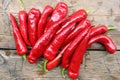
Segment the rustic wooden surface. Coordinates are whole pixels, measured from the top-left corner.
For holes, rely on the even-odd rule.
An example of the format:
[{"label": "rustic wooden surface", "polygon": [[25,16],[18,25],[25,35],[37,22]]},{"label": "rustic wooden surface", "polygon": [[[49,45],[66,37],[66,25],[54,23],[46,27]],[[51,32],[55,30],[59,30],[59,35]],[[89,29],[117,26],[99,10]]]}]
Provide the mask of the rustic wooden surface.
[{"label": "rustic wooden surface", "polygon": [[[30,0],[24,0],[25,5],[25,9],[28,11],[33,7],[39,8],[42,11],[46,4],[47,5],[52,5],[53,7],[58,3],[56,2],[62,1],[66,3],[69,7],[69,13],[67,14],[70,14],[74,12],[79,9],[83,8],[86,9],[90,9],[91,12],[90,13],[88,19],[92,21],[92,24],[97,25],[103,24],[108,25],[114,25],[116,28],[116,30],[110,31],[108,32],[108,36],[110,36],[113,40],[114,42],[117,46],[117,50],[116,54],[112,55],[109,54],[105,51],[103,46],[98,44],[94,44],[87,52],[85,56],[83,65],[81,67],[80,73],[79,80],[120,80],[120,34],[120,0],[74,0]],[[69,80],[69,78],[68,77],[64,79],[61,76],[60,67],[58,67],[52,70],[47,73],[44,73],[41,69],[37,67],[37,64],[32,64],[32,65],[27,62],[23,62],[22,58],[17,56],[16,54],[15,48],[14,40],[12,34],[11,29],[11,25],[9,19],[9,14],[10,12],[14,14],[17,18],[17,15],[18,11],[22,9],[19,0],[0,0],[0,80]],[[37,63],[41,63],[42,65],[43,61],[41,60]],[[96,50],[101,49],[98,51]]]}]

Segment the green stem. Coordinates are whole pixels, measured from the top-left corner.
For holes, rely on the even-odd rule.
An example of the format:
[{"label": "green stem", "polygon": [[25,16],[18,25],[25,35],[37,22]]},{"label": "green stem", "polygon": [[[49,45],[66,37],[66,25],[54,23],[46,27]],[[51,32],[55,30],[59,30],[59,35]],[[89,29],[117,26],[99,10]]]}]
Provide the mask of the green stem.
[{"label": "green stem", "polygon": [[24,62],[28,61],[27,60],[26,55],[27,54],[22,55]]},{"label": "green stem", "polygon": [[88,15],[90,12],[90,10],[88,9],[86,11]]},{"label": "green stem", "polygon": [[21,5],[24,11],[25,8],[23,0],[20,0]]},{"label": "green stem", "polygon": [[111,25],[110,24],[107,28],[109,29],[107,30],[113,30],[117,28]]},{"label": "green stem", "polygon": [[65,68],[62,68],[62,77],[65,78]]},{"label": "green stem", "polygon": [[42,69],[43,69],[43,66],[40,64],[38,64],[38,67]]},{"label": "green stem", "polygon": [[44,64],[43,68],[46,73],[48,71],[46,67],[46,63],[47,65],[48,60],[45,59],[44,62]]}]

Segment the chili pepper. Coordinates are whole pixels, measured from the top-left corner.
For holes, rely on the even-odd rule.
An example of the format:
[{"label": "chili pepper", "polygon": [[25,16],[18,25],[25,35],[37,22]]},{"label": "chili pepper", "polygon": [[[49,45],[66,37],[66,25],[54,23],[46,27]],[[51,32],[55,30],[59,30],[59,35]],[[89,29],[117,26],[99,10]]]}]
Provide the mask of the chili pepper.
[{"label": "chili pepper", "polygon": [[105,34],[101,34],[101,35],[96,36],[90,39],[88,43],[88,47],[93,44],[93,43],[98,42],[104,45],[107,51],[112,54],[115,53],[116,49],[117,51],[117,48],[113,42],[110,38],[111,37],[106,36]]},{"label": "chili pepper", "polygon": [[48,22],[47,23],[47,24],[44,31],[45,32],[51,27],[53,27],[51,26],[65,17],[67,13],[65,12],[68,12],[68,7],[65,3],[61,2],[59,2],[56,6]]},{"label": "chili pepper", "polygon": [[[91,29],[90,37],[93,37],[97,35],[105,33],[109,30],[115,29],[115,27],[113,26],[108,26],[108,27],[104,25],[99,25],[101,26],[93,27]],[[78,34],[80,29],[79,24],[78,27],[75,28],[75,30],[72,30],[74,31],[70,34],[69,35],[64,42],[63,46],[73,40]]]},{"label": "chili pepper", "polygon": [[84,20],[80,22],[79,22],[77,26],[75,28],[67,37],[64,42],[63,46],[67,44],[75,38],[79,33],[85,29],[85,27],[91,26],[90,25],[90,21],[88,20]]},{"label": "chili pepper", "polygon": [[18,28],[18,24],[17,23],[14,16],[10,13],[10,18],[12,26],[13,33],[16,46],[17,54],[19,55],[23,55],[27,53],[28,53],[28,51],[27,47],[24,42],[22,37]]},{"label": "chili pepper", "polygon": [[87,49],[87,47],[90,36],[91,28],[88,32],[88,33],[85,38],[81,41],[81,44],[80,42],[72,57],[68,70],[68,74],[70,78],[74,79],[78,77],[79,73],[80,65],[83,59],[83,57]]},{"label": "chili pepper", "polygon": [[48,47],[45,51],[44,54],[44,58],[48,60],[53,60],[57,54],[58,51],[65,39],[71,31],[72,27],[76,24],[74,23],[69,25],[67,25],[69,26],[65,28],[67,29],[65,29],[59,34],[54,38]]},{"label": "chili pepper", "polygon": [[86,10],[78,10],[78,11],[74,13],[66,19],[66,23],[63,25],[64,29],[56,36],[49,46],[45,51],[44,53],[44,57],[49,60],[55,59],[54,58],[56,55],[58,50],[62,45],[62,44],[67,36],[68,36],[69,32],[69,30],[73,27],[70,25],[74,25],[73,24],[78,22],[82,20],[83,19],[85,19],[87,15],[85,11]]},{"label": "chili pepper", "polygon": [[34,46],[38,38],[37,37],[37,30],[38,22],[40,18],[41,13],[40,12],[38,9],[33,8],[29,11],[28,16],[28,32],[30,41],[32,46]]},{"label": "chili pepper", "polygon": [[19,27],[21,35],[23,39],[28,46],[31,46],[31,44],[28,37],[28,33],[27,30],[28,32],[27,23],[27,15],[26,11],[23,10],[19,11],[19,12],[18,16],[19,14],[20,27]]},{"label": "chili pepper", "polygon": [[90,26],[90,22],[88,25],[84,25],[84,24],[82,25],[86,27],[85,28],[82,32],[79,32],[79,33],[76,37],[71,43],[65,51],[62,58],[62,63],[61,65],[63,68],[67,68],[69,66],[70,58],[71,58],[74,51],[77,47],[79,43],[83,40],[86,35],[91,27]]},{"label": "chili pepper", "polygon": [[38,24],[38,38],[42,37],[40,36],[43,35],[44,31],[47,21],[48,17],[50,16],[53,11],[53,8],[51,6],[47,5],[44,9],[42,13],[41,17]]},{"label": "chili pepper", "polygon": [[71,22],[76,20],[76,22],[79,21],[81,21],[87,18],[87,11],[83,10],[85,9],[81,9],[77,11],[71,15],[69,17],[62,25],[64,25],[57,31],[56,35],[60,33],[65,27],[66,29],[66,26],[64,26],[68,21],[72,21]]},{"label": "chili pepper", "polygon": [[47,62],[46,66],[44,66],[45,68],[44,68],[46,72],[46,68],[49,70],[50,70],[57,66],[61,61],[62,56],[64,52],[69,45],[70,43],[66,45],[60,52],[57,56],[56,58],[51,61]]},{"label": "chili pepper", "polygon": [[27,57],[27,58],[30,63],[34,63],[38,61],[36,60],[41,57],[44,51],[52,38],[58,29],[58,26],[63,22],[67,19],[66,18],[64,19],[63,19],[60,21],[56,23],[51,27],[49,27],[51,28],[47,30],[47,32],[42,35],[38,40],[30,52],[30,53]]},{"label": "chili pepper", "polygon": [[[65,68],[67,68],[69,66],[70,58],[73,54],[73,52],[77,46],[78,45],[75,46],[74,44],[78,42],[74,40],[77,38],[77,37],[72,41],[74,41],[72,45],[72,42],[71,44],[66,50],[63,56],[62,60],[62,64],[63,70],[62,68],[62,73],[64,73]],[[116,28],[112,26],[107,27],[104,25],[103,25],[96,27],[92,27],[91,29],[90,36],[91,38],[98,35],[105,33],[109,30]],[[79,39],[77,40],[82,40],[80,38],[81,34],[86,33],[84,32],[88,33],[85,31],[82,32],[78,34],[80,35],[76,35],[78,36]],[[74,34],[77,34],[75,33],[77,32],[73,31]],[[72,34],[71,32],[70,36]],[[73,35],[72,35],[73,37],[75,36]],[[64,75],[65,74],[61,75],[64,76]],[[76,26],[76,28],[77,28],[77,27]],[[76,29],[76,31],[77,31],[77,30]],[[69,40],[70,42],[70,39]]]},{"label": "chili pepper", "polygon": [[104,25],[99,25],[101,26],[93,27],[91,30],[90,37],[93,37],[97,35],[105,33],[109,30],[115,29],[115,27],[113,26],[108,26],[108,27]]},{"label": "chili pepper", "polygon": [[[85,10],[80,10],[74,13],[66,19],[64,19],[61,21],[60,21],[52,26],[52,29],[51,26],[49,30],[48,28],[48,32],[42,35],[40,39],[36,42],[36,44],[32,49],[30,53],[27,58],[29,59],[27,60],[31,63],[35,63],[37,60],[42,54],[46,48],[52,38],[55,34],[57,30],[58,30],[60,26],[58,25],[61,24],[63,22],[67,21],[65,25],[64,24],[65,27],[73,23],[75,23],[81,20],[81,16],[82,16],[84,12],[85,14]],[[87,14],[85,17],[86,19]]]}]

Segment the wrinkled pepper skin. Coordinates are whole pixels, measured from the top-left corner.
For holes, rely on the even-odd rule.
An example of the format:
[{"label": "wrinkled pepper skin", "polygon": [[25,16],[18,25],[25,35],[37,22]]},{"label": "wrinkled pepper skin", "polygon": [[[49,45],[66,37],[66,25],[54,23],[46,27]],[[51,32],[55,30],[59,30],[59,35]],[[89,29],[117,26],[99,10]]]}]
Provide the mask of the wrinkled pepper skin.
[{"label": "wrinkled pepper skin", "polygon": [[67,48],[70,44],[70,43],[66,45],[60,52],[57,56],[58,57],[56,57],[51,61],[47,62],[46,67],[49,71],[50,70],[57,66],[59,65],[57,64],[60,64],[62,56],[63,56],[63,54]]},{"label": "wrinkled pepper skin", "polygon": [[84,20],[80,22],[79,22],[77,26],[75,28],[67,37],[64,42],[63,46],[67,44],[74,39],[75,39],[76,36],[88,26],[91,25],[89,20]]},{"label": "wrinkled pepper skin", "polygon": [[21,35],[26,44],[26,45],[31,46],[31,44],[28,37],[28,32],[27,19],[27,15],[26,11],[22,10],[23,11],[19,11],[18,18],[19,16],[20,27],[19,27]]},{"label": "wrinkled pepper skin", "polygon": [[62,24],[63,26],[61,26],[61,28],[57,31],[56,35],[60,33],[63,29],[67,27],[68,26],[64,26],[64,25],[69,24],[68,22],[72,23],[70,22],[76,22],[81,21],[87,18],[87,14],[85,10],[83,9],[81,9],[77,11],[70,15],[68,19]]},{"label": "wrinkled pepper skin", "polygon": [[28,31],[29,37],[32,47],[33,47],[38,39],[37,36],[38,22],[40,18],[41,13],[40,12],[38,9],[33,8],[29,11],[28,16]]},{"label": "wrinkled pepper skin", "polygon": [[61,23],[65,21],[67,19],[64,19],[62,20],[57,23],[56,23],[51,27],[49,28],[51,29],[47,30],[47,32],[42,35],[38,40],[30,52],[30,53],[27,57],[28,61],[32,64],[37,62],[38,58],[40,58],[42,55],[47,46],[47,44],[48,46],[52,38],[55,34],[58,29],[58,27]]},{"label": "wrinkled pepper skin", "polygon": [[65,3],[61,2],[59,2],[56,6],[48,22],[47,23],[47,24],[44,31],[45,32],[51,27],[53,27],[51,26],[65,17],[67,13],[65,12],[68,12],[68,7]]},{"label": "wrinkled pepper skin", "polygon": [[88,43],[88,47],[92,45],[92,44],[97,42],[103,44],[108,52],[112,54],[116,52],[117,48],[115,44],[113,42],[110,37],[106,36],[105,34],[101,34],[101,35],[96,36],[90,39]]},{"label": "wrinkled pepper skin", "polygon": [[67,25],[69,26],[65,28],[67,29],[65,29],[59,34],[55,37],[47,48],[44,53],[44,58],[50,61],[54,59],[57,54],[58,51],[63,43],[65,39],[69,34],[70,33],[72,28],[75,24],[74,22],[73,24]]},{"label": "wrinkled pepper skin", "polygon": [[14,16],[10,13],[10,18],[12,26],[12,29],[13,33],[16,46],[17,54],[19,55],[23,55],[29,52],[28,51],[26,44],[25,46],[25,42],[24,42],[22,37],[18,28],[18,25],[16,21]]},{"label": "wrinkled pepper skin", "polygon": [[90,24],[88,25],[86,25],[85,29],[81,32],[79,32],[79,33],[76,37],[71,43],[65,51],[62,58],[62,62],[61,66],[64,68],[68,68],[69,64],[70,61],[73,54],[73,53],[77,47],[80,42],[85,38],[88,32],[91,27],[90,28]]},{"label": "wrinkled pepper skin", "polygon": [[90,37],[90,34],[91,28],[88,32],[88,33],[85,38],[81,41],[81,44],[80,42],[74,53],[71,60],[68,70],[68,76],[73,79],[79,78],[77,77],[79,76],[80,64],[82,63],[83,57],[87,49],[88,42]]},{"label": "wrinkled pepper skin", "polygon": [[53,8],[51,6],[47,5],[44,9],[41,15],[41,17],[38,24],[38,31],[37,36],[38,34],[38,39],[44,34],[44,30],[47,23],[47,21],[48,17],[52,14],[53,10]]}]

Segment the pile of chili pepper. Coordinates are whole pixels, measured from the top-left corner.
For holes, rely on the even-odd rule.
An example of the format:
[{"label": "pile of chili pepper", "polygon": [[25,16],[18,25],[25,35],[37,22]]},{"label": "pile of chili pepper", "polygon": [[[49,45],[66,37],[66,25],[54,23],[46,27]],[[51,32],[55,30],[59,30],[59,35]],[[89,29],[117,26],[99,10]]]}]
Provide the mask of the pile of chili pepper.
[{"label": "pile of chili pepper", "polygon": [[[71,79],[75,79],[78,78],[81,64],[83,63],[83,58],[88,48],[94,43],[101,43],[110,54],[114,54],[117,49],[111,38],[106,35],[106,33],[110,30],[115,28],[113,27],[108,27],[104,25],[97,26],[93,26],[90,21],[90,20],[85,19],[88,17],[88,11],[84,10],[85,9],[80,9],[72,14],[67,16],[68,10],[68,5],[62,2],[59,2],[54,8],[49,5],[46,6],[42,12],[38,9],[34,8],[30,9],[28,13],[24,10],[19,11],[18,15],[19,21],[19,26],[15,18],[11,12],[10,14],[10,18],[12,26],[12,29],[16,46],[17,54],[21,56],[26,60],[27,59],[32,64],[37,62],[39,58],[45,57],[44,58],[44,71],[47,71],[52,69],[59,65],[62,67],[62,76],[65,77],[64,72],[66,70],[68,70],[68,75]],[[32,47],[31,48],[29,52],[28,47]]]}]

